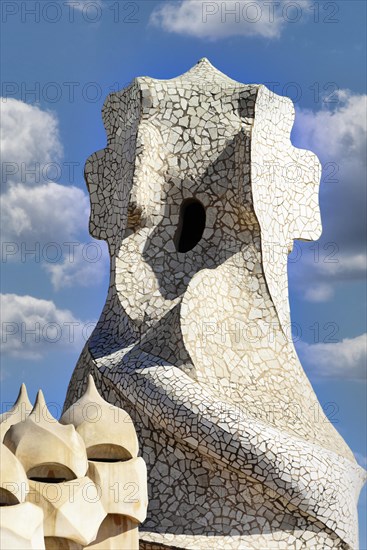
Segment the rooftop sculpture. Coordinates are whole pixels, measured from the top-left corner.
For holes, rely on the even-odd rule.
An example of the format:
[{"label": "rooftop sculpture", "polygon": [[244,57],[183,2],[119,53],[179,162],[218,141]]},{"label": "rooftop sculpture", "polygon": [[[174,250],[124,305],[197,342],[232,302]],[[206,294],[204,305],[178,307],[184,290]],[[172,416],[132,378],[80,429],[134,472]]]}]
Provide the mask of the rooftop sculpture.
[{"label": "rooftop sculpture", "polygon": [[314,240],[322,234],[318,201],[320,165],[314,153],[293,147],[289,138],[295,115],[292,102],[269,91],[265,86],[234,82],[203,59],[190,71],[169,81],[144,77],[135,79],[130,86],[109,96],[102,110],[108,146],[90,157],[84,168],[91,201],[90,234],[107,242],[111,258],[111,276],[107,300],[96,328],[83,350],[69,386],[66,408],[82,394],[90,372],[104,398],[131,414],[148,468],[149,498],[148,518],[140,534],[140,548],[230,549],[245,548],[358,548],[356,504],[365,476],[347,445],[322,412],[315,418],[317,398],[302,368],[289,335],[290,316],[288,303],[287,256],[295,239]]},{"label": "rooftop sculpture", "polygon": [[25,386],[21,388],[18,398],[11,411],[0,416],[1,438],[0,459],[1,466],[0,477],[0,546],[2,550],[81,550],[86,547],[95,550],[139,550],[138,524],[145,519],[147,503],[146,478],[146,467],[142,457],[137,457],[138,443],[132,421],[126,412],[110,405],[99,396],[92,378],[89,377],[87,390],[80,400],[67,410],[59,422],[50,414],[41,391],[37,395],[36,402],[31,410]]}]

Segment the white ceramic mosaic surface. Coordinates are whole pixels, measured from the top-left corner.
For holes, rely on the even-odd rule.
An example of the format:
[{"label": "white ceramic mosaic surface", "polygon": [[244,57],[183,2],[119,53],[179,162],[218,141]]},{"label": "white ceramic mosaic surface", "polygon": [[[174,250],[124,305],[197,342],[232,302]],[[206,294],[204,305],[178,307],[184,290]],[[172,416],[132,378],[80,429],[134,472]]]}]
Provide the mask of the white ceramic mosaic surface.
[{"label": "white ceramic mosaic surface", "polygon": [[69,385],[66,407],[83,393],[88,373],[92,373],[103,398],[127,410],[133,419],[148,469],[149,497],[148,517],[140,533],[141,549],[179,548],[192,549],[293,549],[358,548],[358,532],[356,504],[366,474],[357,464],[350,449],[320,409],[319,403],[298,359],[289,332],[287,257],[295,239],[317,239],[321,232],[318,198],[320,166],[315,154],[292,147],[290,136],[295,111],[290,100],[270,92],[264,85],[243,85],[228,78],[204,59],[186,73],[169,81],[137,77],[128,88],[109,96],[102,112],[108,139],[107,147],[88,158],[85,171],[91,200],[90,231],[94,237],[108,241],[111,258],[111,279],[107,300],[96,329],[84,349]]}]

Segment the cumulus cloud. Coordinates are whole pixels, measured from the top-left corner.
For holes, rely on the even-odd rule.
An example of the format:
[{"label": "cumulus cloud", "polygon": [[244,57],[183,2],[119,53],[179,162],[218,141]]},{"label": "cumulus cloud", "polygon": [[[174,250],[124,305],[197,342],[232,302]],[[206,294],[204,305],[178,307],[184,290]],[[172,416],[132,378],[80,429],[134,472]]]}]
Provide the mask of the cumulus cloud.
[{"label": "cumulus cloud", "polygon": [[[56,290],[77,285],[89,286],[99,284],[108,270],[108,255],[106,246],[91,239],[88,233],[88,224],[90,205],[87,193],[74,185],[64,185],[50,181],[35,181],[34,177],[24,178],[24,167],[31,170],[38,162],[39,168],[37,174],[42,175],[42,166],[60,161],[62,149],[59,137],[57,116],[53,114],[14,99],[7,99],[1,108],[3,112],[1,134],[1,144],[4,149],[3,160],[3,191],[1,203],[1,231],[2,261],[37,262],[50,276],[51,282]],[[97,261],[91,260],[87,253],[93,252],[92,247],[101,253]]]},{"label": "cumulus cloud", "polygon": [[360,379],[366,379],[367,349],[367,334],[365,333],[353,338],[346,338],[339,342],[333,343],[321,343],[311,344],[300,341],[296,344],[297,351],[303,364],[313,378]]},{"label": "cumulus cloud", "polygon": [[[367,272],[367,256],[365,252],[355,253],[349,253],[345,251],[340,252],[333,242],[332,244],[324,248],[320,246],[321,250],[315,255],[315,245],[311,245],[312,250],[307,250],[307,246],[299,249],[304,255],[308,254],[299,265],[289,265],[289,275],[291,283],[299,292],[305,300],[312,302],[325,302],[329,301],[333,298],[338,287],[344,283],[365,280]],[[332,257],[329,255],[332,250]]]},{"label": "cumulus cloud", "polygon": [[2,197],[1,241],[3,262],[14,261],[40,263],[45,271],[50,275],[51,283],[56,290],[76,285],[87,286],[99,284],[108,271],[109,259],[106,243],[96,241],[88,236],[89,198],[82,190],[74,186],[64,186],[53,182],[49,182],[35,187],[28,187],[22,184],[12,185]]},{"label": "cumulus cloud", "polygon": [[320,276],[330,280],[330,277],[338,281],[342,281],[365,278],[366,273],[367,261],[367,257],[366,253],[360,252],[362,253],[352,254],[345,253],[339,258],[336,252],[335,261],[324,261],[317,264],[317,271]]},{"label": "cumulus cloud", "polygon": [[[341,90],[333,95],[337,102],[330,105],[326,103],[320,111],[301,110],[297,112],[293,136],[293,141],[296,146],[314,151],[320,158],[324,167],[323,178],[320,189],[320,201],[323,229],[322,237],[317,244],[312,246],[312,252],[307,253],[307,245],[302,245],[303,256],[302,261],[289,264],[289,274],[290,280],[302,294],[305,299],[312,301],[326,301],[332,298],[338,285],[344,282],[364,279],[366,275],[366,261],[365,236],[367,231],[365,206],[366,202],[366,159],[365,152],[367,147],[366,114],[367,96],[354,94],[347,90]],[[313,287],[305,291],[312,280]],[[314,246],[318,247],[316,257]]]},{"label": "cumulus cloud", "polygon": [[57,290],[68,287],[72,287],[75,285],[87,287],[101,283],[109,268],[109,257],[106,243],[92,240],[90,242],[77,244],[69,247],[68,252],[63,261],[59,263],[45,263],[44,268],[50,276],[53,287]]},{"label": "cumulus cloud", "polygon": [[1,294],[0,299],[2,313],[1,334],[1,346],[2,352],[11,356],[29,359],[38,359],[51,352],[80,350],[95,326],[95,322],[84,321],[75,317],[68,309],[58,309],[53,301],[40,299],[30,296],[22,296],[15,294]]},{"label": "cumulus cloud", "polygon": [[352,94],[349,90],[341,90],[334,95],[338,101],[329,108],[327,103],[320,111],[301,110],[297,112],[295,127],[293,133],[293,140],[296,146],[313,150],[318,155],[324,166],[323,182],[320,189],[320,200],[324,232],[322,240],[336,242],[342,253],[361,252],[364,248],[366,229],[366,217],[365,213],[366,195],[366,177],[367,119],[366,115],[367,95]]},{"label": "cumulus cloud", "polygon": [[[54,113],[42,110],[37,106],[28,104],[12,98],[1,98],[1,126],[0,130],[2,158],[2,188],[15,181],[21,181],[20,178],[27,183],[37,183],[42,174],[42,168],[52,162],[59,162],[63,152],[62,145],[60,141],[58,119]],[[31,169],[36,170],[36,176],[30,174]]]},{"label": "cumulus cloud", "polygon": [[365,164],[366,136],[366,107],[367,95],[355,95],[349,90],[339,90],[333,94],[335,101],[335,108],[332,103],[323,103],[324,107],[320,110],[315,112],[308,110],[298,110],[296,124],[299,129],[298,145],[314,150],[323,160],[342,158],[345,162],[350,161],[352,156]]},{"label": "cumulus cloud", "polygon": [[82,190],[74,186],[66,186],[51,182],[31,188],[21,184],[11,186],[2,197],[3,216],[2,221],[2,231],[3,239],[9,240],[14,239],[19,242],[27,240],[45,242],[58,242],[62,239],[67,241],[75,239],[78,234],[86,231],[89,213],[89,199]]},{"label": "cumulus cloud", "polygon": [[214,1],[198,0],[181,0],[180,2],[170,1],[160,4],[153,10],[150,19],[151,24],[166,31],[178,34],[213,40],[234,36],[257,36],[270,39],[278,38],[287,22],[298,22],[305,18],[309,12],[308,8],[310,4],[309,0],[303,0],[297,3],[284,0],[272,3],[265,0],[235,0]]}]

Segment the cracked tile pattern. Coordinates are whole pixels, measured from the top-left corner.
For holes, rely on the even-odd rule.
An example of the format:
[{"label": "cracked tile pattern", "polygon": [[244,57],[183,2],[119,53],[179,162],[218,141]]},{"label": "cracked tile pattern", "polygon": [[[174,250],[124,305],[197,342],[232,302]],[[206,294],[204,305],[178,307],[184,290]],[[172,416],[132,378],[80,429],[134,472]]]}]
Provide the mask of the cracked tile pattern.
[{"label": "cracked tile pattern", "polygon": [[295,239],[316,240],[321,232],[318,198],[320,163],[313,153],[294,148],[289,138],[295,114],[292,102],[271,92],[264,86],[234,82],[204,59],[186,73],[170,80],[137,77],[129,87],[108,97],[102,111],[108,146],[87,159],[85,171],[91,202],[90,231],[93,236],[107,241],[111,257],[111,280],[106,303],[95,330],[84,348],[70,382],[65,408],[82,395],[88,374],[92,373],[102,397],[129,412],[138,433],[142,455],[148,466],[149,498],[148,517],[140,532],[140,548],[230,549],[251,548],[358,548],[358,530],[356,504],[366,473],[357,464],[350,449],[320,409],[317,398],[303,370],[289,335],[290,314],[288,300],[287,257]]}]

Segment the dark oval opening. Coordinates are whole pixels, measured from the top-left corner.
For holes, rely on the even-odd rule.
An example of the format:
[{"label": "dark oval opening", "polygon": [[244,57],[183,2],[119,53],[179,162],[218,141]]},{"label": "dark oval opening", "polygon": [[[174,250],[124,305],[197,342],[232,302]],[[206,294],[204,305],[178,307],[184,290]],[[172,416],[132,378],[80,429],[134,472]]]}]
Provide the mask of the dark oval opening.
[{"label": "dark oval opening", "polygon": [[45,463],[36,466],[30,469],[27,473],[27,477],[31,480],[40,482],[45,483],[60,483],[71,480],[76,479],[75,474],[67,467],[61,464],[55,463]]},{"label": "dark oval opening", "polygon": [[83,546],[80,546],[76,543],[67,538],[57,537],[46,536],[45,538],[44,536],[45,549],[48,550],[68,550],[78,548],[83,548]]},{"label": "dark oval opening", "polygon": [[13,494],[8,490],[4,488],[0,488],[0,506],[10,506],[19,504],[19,501],[15,495]]},{"label": "dark oval opening", "polygon": [[206,214],[205,209],[201,202],[195,199],[187,199],[181,204],[179,222],[174,241],[177,251],[183,253],[190,251],[198,244],[202,237],[205,228],[206,220]]},{"label": "dark oval opening", "polygon": [[131,453],[126,449],[121,446],[113,444],[99,444],[94,446],[87,448],[87,454],[88,460],[96,462],[116,462],[125,461],[131,459],[132,457]]}]

